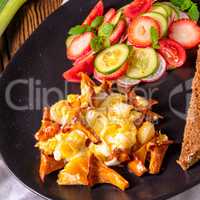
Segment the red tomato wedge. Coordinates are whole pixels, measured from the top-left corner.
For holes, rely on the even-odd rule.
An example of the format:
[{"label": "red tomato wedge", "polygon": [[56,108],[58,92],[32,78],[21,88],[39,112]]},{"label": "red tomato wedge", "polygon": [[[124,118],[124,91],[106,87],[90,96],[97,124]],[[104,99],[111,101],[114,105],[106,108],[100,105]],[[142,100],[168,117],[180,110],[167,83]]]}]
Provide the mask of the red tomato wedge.
[{"label": "red tomato wedge", "polygon": [[96,79],[101,82],[103,80],[107,80],[112,81],[110,80],[115,80],[124,75],[128,69],[128,63],[124,63],[126,64],[122,65],[122,67],[118,69],[118,70],[111,74],[107,75],[105,75],[99,72],[95,69],[94,70],[94,75],[95,79]]},{"label": "red tomato wedge", "polygon": [[89,52],[91,50],[90,43],[92,39],[95,36],[94,33],[90,32],[87,32],[79,36],[74,39],[73,40],[71,44],[67,49],[67,55],[68,59],[73,60],[75,60],[82,56],[83,56]]},{"label": "red tomato wedge", "polygon": [[194,47],[200,44],[200,28],[195,21],[193,21],[189,19],[181,19],[172,23],[169,29],[169,37],[174,40],[181,44],[184,48],[189,49]]},{"label": "red tomato wedge", "polygon": [[163,39],[159,41],[160,49],[158,50],[161,55],[163,56],[167,63],[167,69],[173,69],[179,67],[180,67],[185,63],[186,59],[186,52],[184,48],[178,43],[170,39]]},{"label": "red tomato wedge", "polygon": [[125,7],[124,11],[124,15],[127,17],[132,19],[136,17],[142,13],[143,13],[150,9],[152,5],[152,0],[135,0],[127,6]]},{"label": "red tomato wedge", "polygon": [[157,21],[156,21],[150,17],[146,16],[140,16],[134,19],[129,27],[128,32],[128,38],[129,44],[130,42],[133,46],[140,47],[147,47],[151,45],[152,43],[151,34],[150,29],[151,31],[151,27],[154,27],[160,35],[160,27]]},{"label": "red tomato wedge", "polygon": [[102,0],[100,0],[91,11],[85,20],[84,19],[83,25],[90,25],[94,19],[98,16],[102,16],[104,12],[104,5]]},{"label": "red tomato wedge", "polygon": [[110,37],[110,41],[112,45],[117,43],[119,41],[123,34],[126,29],[126,22],[124,20],[120,20],[117,25]]},{"label": "red tomato wedge", "polygon": [[113,8],[112,8],[109,10],[108,11],[105,15],[104,18],[104,23],[108,23],[111,22],[112,18],[115,16],[116,12],[117,11]]},{"label": "red tomato wedge", "polygon": [[70,69],[63,73],[63,76],[66,81],[70,82],[79,83],[81,79],[80,74],[80,72],[83,72],[89,74],[87,75],[91,75],[93,73],[94,69],[94,64],[93,66],[94,60],[94,55],[90,55],[84,59],[84,62],[83,60],[76,64]]}]

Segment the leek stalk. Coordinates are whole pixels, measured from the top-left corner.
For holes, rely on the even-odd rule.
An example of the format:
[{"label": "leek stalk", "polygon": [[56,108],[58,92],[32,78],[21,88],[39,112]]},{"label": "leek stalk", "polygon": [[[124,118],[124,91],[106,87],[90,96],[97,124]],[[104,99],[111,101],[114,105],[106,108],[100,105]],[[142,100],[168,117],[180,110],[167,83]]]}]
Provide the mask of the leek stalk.
[{"label": "leek stalk", "polygon": [[19,9],[27,0],[0,0],[0,37],[1,37],[3,33],[6,29],[8,25],[16,13]]}]

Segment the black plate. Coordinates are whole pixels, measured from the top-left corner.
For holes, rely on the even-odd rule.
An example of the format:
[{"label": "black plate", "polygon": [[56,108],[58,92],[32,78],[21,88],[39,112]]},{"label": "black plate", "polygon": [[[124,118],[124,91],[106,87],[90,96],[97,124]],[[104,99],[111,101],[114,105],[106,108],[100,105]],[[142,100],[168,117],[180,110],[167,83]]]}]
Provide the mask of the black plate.
[{"label": "black plate", "polygon": [[[188,60],[184,67],[175,71],[171,72],[160,81],[154,84],[142,85],[142,87],[149,95],[154,88],[153,97],[157,98],[160,102],[156,109],[161,114],[165,115],[165,120],[161,121],[160,128],[178,143],[171,147],[165,160],[164,169],[161,174],[156,176],[146,175],[140,178],[128,173],[126,169],[118,169],[122,175],[128,179],[131,185],[129,189],[123,192],[112,186],[108,185],[103,185],[97,186],[91,189],[87,187],[77,186],[73,186],[59,187],[56,183],[56,174],[48,176],[47,180],[44,185],[40,181],[38,175],[39,153],[34,147],[35,141],[33,135],[40,125],[42,110],[42,106],[46,104],[45,99],[45,93],[48,98],[49,105],[58,100],[58,95],[54,92],[52,88],[59,90],[61,98],[66,93],[79,92],[79,85],[73,84],[65,84],[61,76],[64,70],[71,66],[65,57],[65,39],[69,27],[80,23],[97,1],[92,0],[75,0],[69,2],[46,20],[19,51],[4,73],[0,81],[0,150],[7,165],[16,177],[32,190],[43,196],[51,199],[84,200],[133,200],[138,199],[142,200],[165,199],[169,197],[185,190],[200,182],[200,165],[197,165],[187,172],[183,172],[176,163],[180,150],[180,144],[185,123],[184,117],[185,109],[190,96],[191,80],[194,74],[194,70],[196,57],[195,52],[189,52]],[[124,0],[110,0],[105,2],[106,8],[121,6],[129,1]],[[11,89],[11,102],[18,106],[28,105],[29,109],[17,110],[8,105],[9,101],[9,85]],[[21,80],[17,84],[11,87],[14,80]],[[51,88],[49,95],[44,91]],[[43,100],[43,105],[38,104]],[[167,100],[170,99],[171,104]],[[27,82],[29,79],[29,86]],[[8,93],[6,97],[6,90]]]}]

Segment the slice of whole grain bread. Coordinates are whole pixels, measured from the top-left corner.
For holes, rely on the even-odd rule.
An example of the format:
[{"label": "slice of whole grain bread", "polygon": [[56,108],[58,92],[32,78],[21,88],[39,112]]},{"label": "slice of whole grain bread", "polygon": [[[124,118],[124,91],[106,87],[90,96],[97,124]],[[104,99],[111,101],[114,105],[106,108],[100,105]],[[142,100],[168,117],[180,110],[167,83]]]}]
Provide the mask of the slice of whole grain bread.
[{"label": "slice of whole grain bread", "polygon": [[197,57],[196,66],[196,72],[193,80],[192,87],[192,94],[188,111],[187,115],[186,124],[184,132],[184,136],[182,146],[181,153],[178,161],[177,161],[179,165],[184,169],[182,170],[186,170],[200,160],[200,48],[199,48]]}]

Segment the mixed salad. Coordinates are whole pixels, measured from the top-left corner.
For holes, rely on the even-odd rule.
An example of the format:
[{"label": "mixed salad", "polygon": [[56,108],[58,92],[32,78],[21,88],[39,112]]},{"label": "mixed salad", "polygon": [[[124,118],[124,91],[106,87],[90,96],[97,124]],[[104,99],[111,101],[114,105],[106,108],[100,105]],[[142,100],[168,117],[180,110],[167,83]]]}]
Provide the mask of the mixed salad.
[{"label": "mixed salad", "polygon": [[94,78],[101,82],[104,80],[114,81],[121,86],[132,86],[144,82],[154,82],[161,78],[166,71],[183,66],[187,58],[186,50],[193,48],[200,43],[200,28],[198,24],[199,15],[198,6],[190,0],[172,0],[169,2],[156,2],[152,0],[135,0],[129,4],[117,10],[111,7],[104,15],[104,5],[102,0],[100,0],[95,6],[81,25],[76,25],[69,30],[66,42],[67,52],[67,58],[73,62],[73,66],[62,75],[66,81],[79,83],[81,79],[80,71],[94,76]]}]

